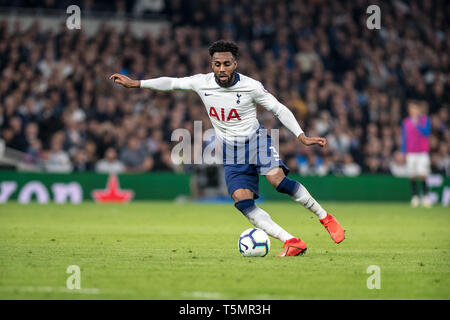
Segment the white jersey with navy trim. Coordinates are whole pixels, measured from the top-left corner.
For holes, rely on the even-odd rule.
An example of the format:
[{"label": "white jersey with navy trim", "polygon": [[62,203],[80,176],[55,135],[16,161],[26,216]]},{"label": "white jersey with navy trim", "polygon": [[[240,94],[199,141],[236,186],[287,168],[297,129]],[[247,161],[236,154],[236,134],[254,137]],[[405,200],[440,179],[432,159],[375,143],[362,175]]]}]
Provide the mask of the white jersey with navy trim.
[{"label": "white jersey with navy trim", "polygon": [[204,104],[216,133],[219,139],[226,142],[231,141],[230,138],[239,137],[250,137],[255,134],[260,125],[257,119],[257,103],[272,112],[281,122],[286,127],[297,137],[303,132],[291,111],[266,90],[260,82],[241,74],[236,73],[235,82],[229,87],[221,87],[216,81],[213,73],[199,74],[193,76],[180,78],[174,78],[164,77],[146,80],[141,80],[140,84],[141,88],[163,91],[183,90],[194,91],[198,94]]}]

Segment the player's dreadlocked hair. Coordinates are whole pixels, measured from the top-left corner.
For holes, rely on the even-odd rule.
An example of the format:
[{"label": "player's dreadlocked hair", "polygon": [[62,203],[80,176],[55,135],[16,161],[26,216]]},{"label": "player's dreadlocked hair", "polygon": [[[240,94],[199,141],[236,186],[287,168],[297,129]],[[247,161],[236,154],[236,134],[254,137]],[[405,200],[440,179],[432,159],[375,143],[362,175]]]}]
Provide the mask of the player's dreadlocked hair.
[{"label": "player's dreadlocked hair", "polygon": [[237,44],[235,43],[236,42],[223,40],[219,40],[215,42],[209,47],[209,52],[212,57],[215,52],[231,52],[235,59],[239,58],[238,57],[239,52],[239,48]]}]

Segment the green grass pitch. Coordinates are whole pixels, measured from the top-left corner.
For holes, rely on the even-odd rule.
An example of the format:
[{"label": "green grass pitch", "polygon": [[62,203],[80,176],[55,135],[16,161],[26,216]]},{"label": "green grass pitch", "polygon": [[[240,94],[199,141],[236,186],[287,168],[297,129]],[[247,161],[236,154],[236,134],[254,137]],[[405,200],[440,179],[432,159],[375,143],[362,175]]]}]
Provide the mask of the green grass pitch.
[{"label": "green grass pitch", "polygon": [[[281,251],[282,243],[273,238],[270,253],[265,258],[246,258],[241,256],[237,248],[238,236],[251,224],[230,204],[206,204],[159,202],[136,202],[125,205],[100,205],[90,202],[79,205],[22,205],[11,203],[0,205],[0,299],[296,299],[450,299],[450,217],[448,208],[437,206],[431,209],[411,209],[408,204],[392,203],[323,203],[324,207],[335,215],[347,231],[346,240],[339,245],[334,244],[326,231],[314,216],[301,206],[291,202],[264,202],[259,205],[272,215],[273,219],[291,233],[302,238],[309,245],[305,256],[282,258],[274,257]],[[69,265],[80,266],[81,290],[68,290],[65,283],[70,275],[66,271]],[[380,268],[380,289],[368,289],[367,282],[372,273],[367,273],[367,268],[373,264]]]}]

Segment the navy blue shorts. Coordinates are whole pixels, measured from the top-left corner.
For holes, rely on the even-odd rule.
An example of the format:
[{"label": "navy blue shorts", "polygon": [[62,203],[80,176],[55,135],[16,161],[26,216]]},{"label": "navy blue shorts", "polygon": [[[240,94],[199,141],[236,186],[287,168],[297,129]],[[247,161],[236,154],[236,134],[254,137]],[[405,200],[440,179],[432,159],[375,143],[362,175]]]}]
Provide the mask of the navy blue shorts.
[{"label": "navy blue shorts", "polygon": [[[256,139],[247,140],[242,143],[235,143],[234,146],[227,146],[223,145],[223,161],[225,178],[228,191],[231,196],[236,189],[250,189],[254,194],[254,199],[259,198],[258,192],[259,188],[259,175],[264,175],[273,168],[281,167],[286,176],[290,172],[289,168],[282,162],[276,149],[272,144],[272,139],[261,125],[255,134]],[[230,155],[230,151],[234,157],[226,155]]]}]

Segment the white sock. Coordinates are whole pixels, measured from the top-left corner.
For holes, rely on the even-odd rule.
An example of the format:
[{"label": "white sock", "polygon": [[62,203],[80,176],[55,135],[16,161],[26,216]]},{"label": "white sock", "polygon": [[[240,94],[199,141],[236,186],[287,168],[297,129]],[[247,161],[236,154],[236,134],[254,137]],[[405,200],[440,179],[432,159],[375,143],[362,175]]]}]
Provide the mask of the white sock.
[{"label": "white sock", "polygon": [[249,211],[246,216],[250,222],[256,227],[265,231],[268,235],[272,237],[280,240],[283,242],[295,237],[290,234],[272,220],[269,214],[259,207],[255,206],[253,210]]},{"label": "white sock", "polygon": [[318,202],[314,199],[303,185],[299,183],[299,188],[291,198],[295,201],[300,203],[306,208],[315,214],[319,219],[323,219],[327,216],[327,212],[322,208]]}]

